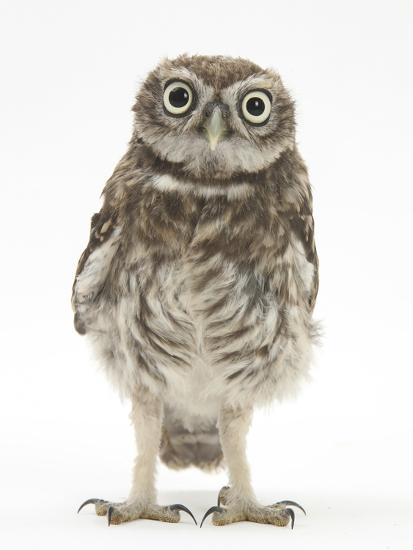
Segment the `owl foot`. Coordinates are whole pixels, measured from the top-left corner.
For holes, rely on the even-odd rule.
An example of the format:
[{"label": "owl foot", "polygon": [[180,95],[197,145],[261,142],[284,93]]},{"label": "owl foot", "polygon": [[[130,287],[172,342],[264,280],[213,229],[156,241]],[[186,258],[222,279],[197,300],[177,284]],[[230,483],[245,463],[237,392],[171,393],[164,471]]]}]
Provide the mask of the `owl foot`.
[{"label": "owl foot", "polygon": [[109,527],[111,524],[116,525],[137,519],[150,519],[172,523],[176,523],[180,521],[180,511],[188,513],[197,525],[196,519],[188,508],[180,504],[175,504],[166,506],[162,506],[154,504],[126,503],[115,503],[100,499],[95,498],[91,498],[82,503],[78,510],[78,514],[84,506],[94,503],[96,514],[100,516],[107,516]]},{"label": "owl foot", "polygon": [[305,515],[305,510],[296,502],[289,500],[281,501],[271,505],[263,506],[259,505],[252,501],[243,501],[239,499],[231,499],[231,491],[230,487],[223,487],[220,491],[218,497],[218,505],[210,508],[205,514],[200,525],[201,528],[207,516],[212,515],[212,524],[219,526],[242,521],[246,521],[270,524],[283,527],[291,523],[291,528],[294,528],[295,518],[295,514],[293,510],[290,506],[294,506],[302,510]]}]

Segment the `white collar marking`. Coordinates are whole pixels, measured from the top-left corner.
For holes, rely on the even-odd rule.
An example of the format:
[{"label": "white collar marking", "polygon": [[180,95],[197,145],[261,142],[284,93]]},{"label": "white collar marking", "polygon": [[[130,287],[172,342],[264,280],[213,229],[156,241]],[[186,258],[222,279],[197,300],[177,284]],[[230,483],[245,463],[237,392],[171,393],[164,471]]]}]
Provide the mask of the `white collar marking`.
[{"label": "white collar marking", "polygon": [[213,196],[225,196],[230,200],[241,198],[250,194],[253,190],[253,184],[245,182],[236,184],[220,185],[219,184],[212,186],[201,184],[181,181],[165,173],[164,175],[155,175],[148,180],[148,184],[161,191],[177,191],[181,193],[190,193],[207,198]]}]

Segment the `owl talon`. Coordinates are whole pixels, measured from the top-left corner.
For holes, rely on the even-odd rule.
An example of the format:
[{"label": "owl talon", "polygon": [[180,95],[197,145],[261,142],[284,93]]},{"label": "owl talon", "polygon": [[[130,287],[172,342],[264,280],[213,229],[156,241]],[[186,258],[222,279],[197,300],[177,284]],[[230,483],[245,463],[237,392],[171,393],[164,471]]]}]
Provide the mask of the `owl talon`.
[{"label": "owl talon", "polygon": [[109,506],[107,513],[108,526],[112,525],[111,524],[112,516],[114,509],[114,507],[113,506]]},{"label": "owl talon", "polygon": [[146,519],[164,521],[174,523],[180,522],[180,512],[185,512],[191,517],[197,526],[197,521],[192,512],[185,506],[181,504],[175,504],[162,506],[155,504],[143,504],[139,502],[112,502],[102,499],[92,498],[83,502],[78,511],[88,504],[94,504],[97,516],[107,516],[107,526],[116,525],[138,519]]},{"label": "owl talon", "polygon": [[106,501],[102,499],[95,498],[91,498],[89,499],[88,499],[81,504],[77,512],[78,514],[82,509],[82,508],[89,504],[105,504],[109,501]]},{"label": "owl talon", "polygon": [[213,506],[207,510],[201,522],[200,527],[201,529],[204,522],[207,517],[215,512],[221,513],[224,512],[224,509],[219,506]]},{"label": "owl talon", "polygon": [[197,524],[197,522],[192,512],[185,506],[181,504],[174,504],[168,507],[173,511],[176,510],[185,512],[191,516],[195,523],[196,526]]},{"label": "owl talon", "polygon": [[291,519],[291,529],[294,529],[295,518],[295,514],[293,510],[290,508],[286,508],[285,511],[290,517]]},{"label": "owl talon", "polygon": [[276,503],[276,505],[277,505],[296,506],[298,508],[306,515],[306,512],[304,508],[300,505],[294,501],[288,500],[284,500]]}]

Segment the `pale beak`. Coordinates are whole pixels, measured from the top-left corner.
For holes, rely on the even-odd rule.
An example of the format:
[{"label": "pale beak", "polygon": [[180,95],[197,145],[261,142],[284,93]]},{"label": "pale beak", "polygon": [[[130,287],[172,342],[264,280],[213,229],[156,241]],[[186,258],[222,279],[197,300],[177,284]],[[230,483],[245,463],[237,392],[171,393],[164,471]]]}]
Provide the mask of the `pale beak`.
[{"label": "pale beak", "polygon": [[205,125],[205,128],[210,147],[213,152],[221,138],[226,132],[226,126],[223,119],[220,107],[215,107],[212,114]]}]

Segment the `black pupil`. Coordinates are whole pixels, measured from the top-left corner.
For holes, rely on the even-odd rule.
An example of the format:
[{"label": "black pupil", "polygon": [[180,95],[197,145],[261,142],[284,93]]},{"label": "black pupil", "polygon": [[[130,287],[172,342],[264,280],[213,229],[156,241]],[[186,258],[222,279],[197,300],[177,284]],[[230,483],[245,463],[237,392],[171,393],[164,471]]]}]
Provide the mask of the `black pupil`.
[{"label": "black pupil", "polygon": [[181,87],[176,87],[170,92],[169,97],[169,101],[173,107],[179,108],[183,107],[188,104],[189,98],[189,94],[188,92],[185,88]]},{"label": "black pupil", "polygon": [[264,102],[261,98],[257,97],[252,97],[247,101],[246,108],[249,113],[254,116],[258,116],[262,114],[265,110],[265,106]]}]

